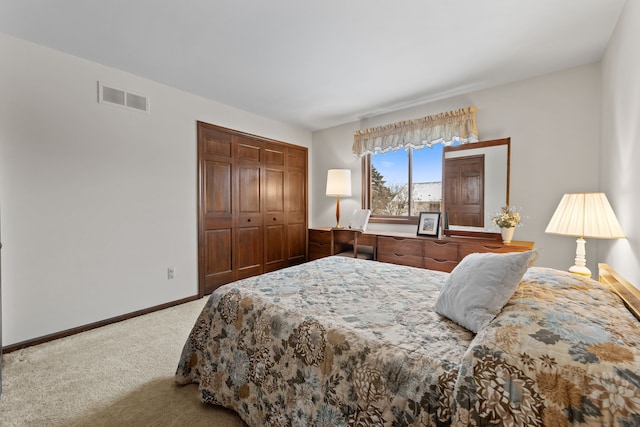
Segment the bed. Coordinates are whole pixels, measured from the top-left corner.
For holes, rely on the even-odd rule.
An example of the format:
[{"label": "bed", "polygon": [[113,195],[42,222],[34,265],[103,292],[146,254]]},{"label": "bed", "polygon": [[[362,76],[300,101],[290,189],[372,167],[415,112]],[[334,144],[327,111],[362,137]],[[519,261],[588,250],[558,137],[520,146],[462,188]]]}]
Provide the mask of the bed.
[{"label": "bed", "polygon": [[[524,266],[511,291],[492,291],[491,301],[503,299],[495,313],[488,315],[474,328],[439,313],[444,295],[456,278],[466,277],[465,283],[493,274],[472,274],[473,278],[435,271],[335,256],[224,285],[211,295],[186,341],[174,379],[180,384],[198,383],[201,401],[234,409],[249,426],[372,426],[521,425],[534,426],[587,425],[640,426],[640,324],[622,300],[604,283],[552,269]],[[470,306],[454,298],[452,306],[464,316],[474,313],[480,296],[474,295]],[[478,271],[470,261],[467,272]],[[629,306],[636,304],[631,294]]]}]

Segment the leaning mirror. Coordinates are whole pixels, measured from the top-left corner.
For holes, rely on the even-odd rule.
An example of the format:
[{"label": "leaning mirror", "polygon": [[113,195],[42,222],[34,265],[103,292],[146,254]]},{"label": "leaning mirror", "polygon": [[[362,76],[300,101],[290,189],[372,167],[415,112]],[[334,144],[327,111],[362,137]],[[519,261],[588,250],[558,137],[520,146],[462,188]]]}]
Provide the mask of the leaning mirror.
[{"label": "leaning mirror", "polygon": [[499,233],[499,229],[491,222],[491,218],[495,213],[499,212],[501,207],[509,204],[510,138],[500,139],[456,146],[443,147],[443,192],[442,196],[443,210],[448,226],[447,235],[479,235],[491,233]]}]

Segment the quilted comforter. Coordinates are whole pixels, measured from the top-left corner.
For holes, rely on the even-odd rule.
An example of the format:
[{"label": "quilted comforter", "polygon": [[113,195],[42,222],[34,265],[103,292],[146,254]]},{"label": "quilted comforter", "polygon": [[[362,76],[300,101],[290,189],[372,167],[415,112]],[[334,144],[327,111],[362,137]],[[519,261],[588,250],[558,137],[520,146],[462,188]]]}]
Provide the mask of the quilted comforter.
[{"label": "quilted comforter", "polygon": [[340,257],[331,257],[228,284],[212,293],[185,344],[176,374],[178,384],[198,382],[201,400],[233,409],[251,426],[403,426],[442,425],[640,425],[640,329],[638,323],[613,295],[597,282],[550,269],[531,268],[501,313],[476,335],[432,311],[433,306],[448,273]]}]

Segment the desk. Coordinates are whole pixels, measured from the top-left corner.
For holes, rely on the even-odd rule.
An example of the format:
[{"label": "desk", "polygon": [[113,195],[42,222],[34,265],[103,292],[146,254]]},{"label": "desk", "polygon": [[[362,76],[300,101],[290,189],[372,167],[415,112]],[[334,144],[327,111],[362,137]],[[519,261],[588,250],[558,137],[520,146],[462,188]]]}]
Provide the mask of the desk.
[{"label": "desk", "polygon": [[495,240],[464,237],[444,237],[439,239],[420,236],[409,233],[374,231],[360,232],[348,229],[337,229],[329,227],[319,227],[309,229],[309,260],[316,259],[337,254],[353,246],[353,253],[357,256],[358,246],[369,246],[373,248],[373,260],[449,272],[468,254],[476,252],[492,252],[496,253],[521,252],[533,249],[535,242],[521,241],[514,241],[508,244]]},{"label": "desk", "polygon": [[357,258],[370,259],[375,259],[376,240],[376,235],[346,228],[334,229],[331,230],[333,238],[333,254],[339,254],[345,256],[349,256]]},{"label": "desk", "polygon": [[347,251],[353,251],[352,256],[358,257],[358,250],[363,246],[370,248],[374,251],[373,257],[375,260],[375,253],[377,234],[365,233],[347,228],[339,228],[323,227],[317,228],[309,229],[309,260],[312,260],[341,253]]}]

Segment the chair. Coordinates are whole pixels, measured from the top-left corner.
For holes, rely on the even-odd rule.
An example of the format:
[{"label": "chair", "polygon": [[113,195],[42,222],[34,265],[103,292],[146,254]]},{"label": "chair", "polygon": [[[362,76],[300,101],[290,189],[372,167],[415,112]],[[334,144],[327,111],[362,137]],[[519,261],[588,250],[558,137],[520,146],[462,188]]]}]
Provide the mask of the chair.
[{"label": "chair", "polygon": [[357,230],[365,233],[371,213],[371,209],[355,209],[350,220],[348,228],[352,230]]},{"label": "chair", "polygon": [[371,213],[370,209],[355,209],[352,215],[349,224],[348,229],[338,229],[334,230],[334,238],[336,249],[336,255],[371,260],[375,259],[375,245],[360,245],[358,241],[366,230]]}]

